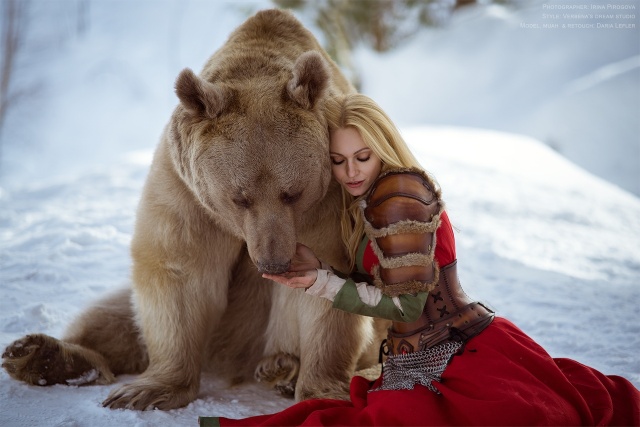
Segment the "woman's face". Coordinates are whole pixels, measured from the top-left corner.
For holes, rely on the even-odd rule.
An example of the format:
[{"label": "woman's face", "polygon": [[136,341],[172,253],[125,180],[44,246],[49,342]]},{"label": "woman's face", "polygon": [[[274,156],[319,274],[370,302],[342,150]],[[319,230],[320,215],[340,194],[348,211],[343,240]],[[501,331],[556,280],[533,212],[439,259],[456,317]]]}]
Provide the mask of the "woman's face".
[{"label": "woman's face", "polygon": [[332,169],[335,179],[344,187],[347,192],[356,197],[365,194],[378,176],[382,167],[382,163],[380,159],[364,142],[356,128],[350,127],[336,129],[331,133],[330,148],[330,155],[332,163]]}]

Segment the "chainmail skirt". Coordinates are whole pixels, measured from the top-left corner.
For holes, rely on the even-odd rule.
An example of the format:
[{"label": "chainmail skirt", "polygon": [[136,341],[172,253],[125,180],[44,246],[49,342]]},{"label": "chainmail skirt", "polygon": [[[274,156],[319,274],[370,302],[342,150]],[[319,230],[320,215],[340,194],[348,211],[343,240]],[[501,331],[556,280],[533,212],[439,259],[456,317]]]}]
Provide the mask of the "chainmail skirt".
[{"label": "chainmail skirt", "polygon": [[369,390],[370,392],[382,390],[412,390],[416,384],[423,385],[432,391],[439,394],[439,391],[433,386],[432,381],[440,382],[442,374],[451,359],[463,344],[458,342],[446,342],[429,349],[405,354],[389,356],[384,364],[382,374],[382,383],[380,387]]}]

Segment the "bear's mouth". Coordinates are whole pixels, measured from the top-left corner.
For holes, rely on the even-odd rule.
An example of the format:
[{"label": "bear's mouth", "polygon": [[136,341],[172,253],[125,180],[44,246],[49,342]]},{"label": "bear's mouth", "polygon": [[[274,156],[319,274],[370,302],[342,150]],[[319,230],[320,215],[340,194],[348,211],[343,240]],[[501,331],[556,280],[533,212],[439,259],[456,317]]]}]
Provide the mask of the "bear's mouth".
[{"label": "bear's mouth", "polygon": [[284,273],[288,271],[290,266],[290,262],[282,263],[265,262],[258,261],[256,264],[259,273],[264,274],[280,274]]}]

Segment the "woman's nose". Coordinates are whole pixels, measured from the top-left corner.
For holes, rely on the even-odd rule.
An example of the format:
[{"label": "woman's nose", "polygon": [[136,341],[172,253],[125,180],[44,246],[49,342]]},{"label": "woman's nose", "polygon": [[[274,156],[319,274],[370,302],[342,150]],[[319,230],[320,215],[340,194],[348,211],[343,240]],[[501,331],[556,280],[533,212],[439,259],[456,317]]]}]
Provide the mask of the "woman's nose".
[{"label": "woman's nose", "polygon": [[347,162],[347,176],[349,177],[353,177],[357,175],[357,170],[356,165],[350,162]]}]

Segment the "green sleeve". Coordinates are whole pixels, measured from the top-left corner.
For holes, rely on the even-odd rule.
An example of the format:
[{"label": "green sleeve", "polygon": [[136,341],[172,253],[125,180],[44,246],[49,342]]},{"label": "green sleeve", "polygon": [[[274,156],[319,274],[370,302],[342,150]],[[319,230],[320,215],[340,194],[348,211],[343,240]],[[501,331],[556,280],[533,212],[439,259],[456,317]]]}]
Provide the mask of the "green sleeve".
[{"label": "green sleeve", "polygon": [[219,427],[220,425],[219,418],[217,417],[199,417],[198,422],[200,427]]},{"label": "green sleeve", "polygon": [[415,295],[409,294],[403,294],[398,297],[402,306],[403,310],[398,309],[390,296],[383,295],[379,303],[375,306],[371,306],[363,303],[358,294],[355,282],[351,279],[347,279],[344,285],[336,295],[333,303],[333,307],[338,309],[356,314],[404,322],[412,322],[418,319],[423,310],[428,296],[428,292],[421,292]]}]

